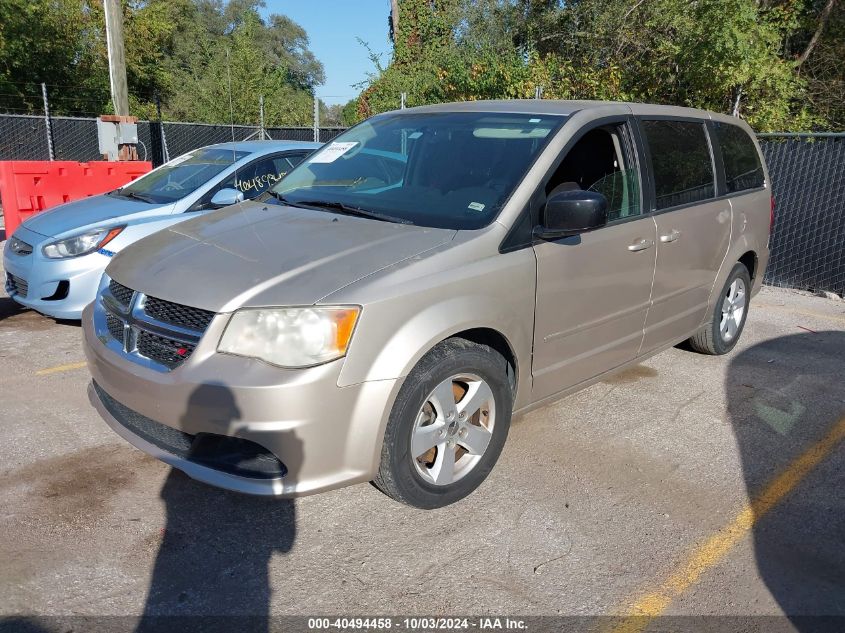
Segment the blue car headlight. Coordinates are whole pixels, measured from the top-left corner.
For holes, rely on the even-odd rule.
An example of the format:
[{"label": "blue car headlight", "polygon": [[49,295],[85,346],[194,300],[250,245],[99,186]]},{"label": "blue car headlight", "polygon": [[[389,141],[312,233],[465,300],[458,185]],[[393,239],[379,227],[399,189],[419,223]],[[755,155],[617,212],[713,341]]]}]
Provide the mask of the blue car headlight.
[{"label": "blue car headlight", "polygon": [[60,259],[80,256],[88,254],[104,246],[111,241],[124,230],[125,225],[111,228],[105,228],[73,236],[47,244],[41,250],[46,257],[53,259]]}]

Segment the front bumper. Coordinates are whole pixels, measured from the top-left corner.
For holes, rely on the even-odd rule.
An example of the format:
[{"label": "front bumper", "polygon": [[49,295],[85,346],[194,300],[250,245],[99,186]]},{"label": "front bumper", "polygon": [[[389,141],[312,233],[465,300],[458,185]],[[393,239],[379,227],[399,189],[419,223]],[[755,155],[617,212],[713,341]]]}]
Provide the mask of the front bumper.
[{"label": "front bumper", "polygon": [[[41,253],[41,246],[49,239],[20,227],[14,234],[34,247],[33,254],[22,256],[6,251],[3,255],[3,265],[6,272],[25,281],[28,286],[26,296],[13,292],[10,297],[20,304],[52,317],[60,319],[80,319],[84,307],[93,301],[103,272],[110,260],[108,256],[95,252],[81,257],[53,260],[44,257]],[[46,299],[55,295],[61,281],[68,281],[67,295],[60,299]]]},{"label": "front bumper", "polygon": [[[223,314],[214,319],[190,358],[171,372],[158,372],[134,363],[111,350],[94,334],[91,306],[83,313],[84,348],[95,384],[88,388],[91,402],[110,427],[134,446],[205,483],[244,493],[290,497],[310,494],[372,479],[378,469],[383,433],[400,380],[372,381],[345,387],[336,386],[343,359],[304,370],[284,370],[256,360],[216,353],[216,344],[227,320]],[[245,477],[203,464],[189,455],[168,449],[137,432],[97,392],[97,388],[129,411],[191,436],[205,433],[244,439],[268,450],[284,465],[284,477]]]}]

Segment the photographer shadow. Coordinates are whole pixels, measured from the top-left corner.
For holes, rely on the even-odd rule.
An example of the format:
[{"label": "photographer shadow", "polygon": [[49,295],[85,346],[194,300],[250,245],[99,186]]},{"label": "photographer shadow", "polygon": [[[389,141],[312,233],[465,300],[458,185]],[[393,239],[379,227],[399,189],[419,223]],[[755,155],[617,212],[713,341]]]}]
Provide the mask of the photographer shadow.
[{"label": "photographer shadow", "polygon": [[745,484],[754,509],[753,542],[758,574],[793,626],[800,631],[840,630],[845,624],[845,438],[845,332],[829,331],[778,337],[753,346],[736,355],[730,363],[726,381],[729,414],[741,459]]},{"label": "photographer shadow", "polygon": [[[296,538],[296,512],[293,500],[248,495],[219,489],[196,481],[174,468],[169,474],[160,492],[166,508],[166,520],[147,595],[145,609],[135,631],[146,633],[165,631],[268,631],[272,591],[269,574],[269,566],[273,555],[289,553]],[[183,419],[210,418],[231,428],[242,417],[232,392],[223,385],[201,385],[193,392]],[[286,477],[295,477],[302,453],[301,443],[292,432],[283,432],[286,441],[300,457],[284,465],[289,469]],[[195,440],[192,458],[201,461],[205,456]]]}]

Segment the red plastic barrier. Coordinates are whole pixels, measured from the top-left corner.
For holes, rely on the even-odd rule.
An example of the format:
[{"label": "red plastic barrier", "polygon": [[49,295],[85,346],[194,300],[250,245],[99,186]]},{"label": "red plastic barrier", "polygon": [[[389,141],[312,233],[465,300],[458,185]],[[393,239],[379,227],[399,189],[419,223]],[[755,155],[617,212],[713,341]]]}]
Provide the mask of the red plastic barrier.
[{"label": "red plastic barrier", "polygon": [[94,162],[84,163],[68,161],[0,161],[0,198],[2,202],[6,235],[10,236],[19,225],[30,216],[59,204],[113,190],[150,171],[152,167],[151,162]]}]

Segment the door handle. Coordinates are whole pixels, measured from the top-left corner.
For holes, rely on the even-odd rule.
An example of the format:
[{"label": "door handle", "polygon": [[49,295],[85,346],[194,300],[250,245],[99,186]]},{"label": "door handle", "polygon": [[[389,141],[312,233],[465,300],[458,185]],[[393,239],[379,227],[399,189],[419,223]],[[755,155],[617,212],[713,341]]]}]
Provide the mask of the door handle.
[{"label": "door handle", "polygon": [[665,235],[660,235],[660,241],[663,243],[667,243],[675,241],[681,236],[681,232],[677,230],[672,230],[671,232]]},{"label": "door handle", "polygon": [[649,239],[641,239],[628,246],[627,249],[632,252],[636,252],[648,249],[654,245],[654,241]]}]

